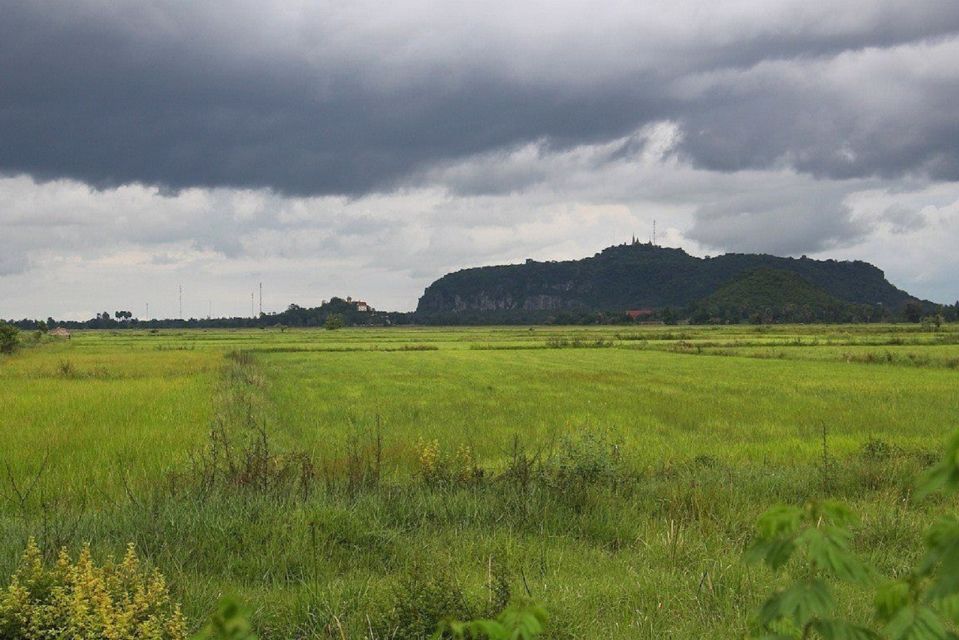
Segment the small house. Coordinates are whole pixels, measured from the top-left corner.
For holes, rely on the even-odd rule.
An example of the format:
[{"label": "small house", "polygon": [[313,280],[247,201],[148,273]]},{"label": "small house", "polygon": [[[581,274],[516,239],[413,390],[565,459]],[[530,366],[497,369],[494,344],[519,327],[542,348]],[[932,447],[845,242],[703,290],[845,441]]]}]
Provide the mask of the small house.
[{"label": "small house", "polygon": [[55,337],[59,338],[70,339],[71,335],[67,329],[63,327],[58,327],[49,332],[49,335]]}]

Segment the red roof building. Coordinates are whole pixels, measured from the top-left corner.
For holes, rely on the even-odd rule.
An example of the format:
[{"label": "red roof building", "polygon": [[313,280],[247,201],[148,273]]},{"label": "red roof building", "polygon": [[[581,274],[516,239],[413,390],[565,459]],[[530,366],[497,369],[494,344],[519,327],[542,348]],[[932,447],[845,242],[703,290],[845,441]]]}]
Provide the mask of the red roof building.
[{"label": "red roof building", "polygon": [[627,310],[626,313],[627,317],[632,320],[642,319],[650,317],[654,315],[654,310],[647,308],[642,308],[640,309],[635,309]]}]

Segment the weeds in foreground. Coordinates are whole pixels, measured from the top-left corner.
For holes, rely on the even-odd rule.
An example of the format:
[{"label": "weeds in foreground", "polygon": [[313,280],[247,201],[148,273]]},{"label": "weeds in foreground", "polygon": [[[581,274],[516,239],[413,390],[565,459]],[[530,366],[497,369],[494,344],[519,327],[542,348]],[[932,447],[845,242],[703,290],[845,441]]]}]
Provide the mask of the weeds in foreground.
[{"label": "weeds in foreground", "polygon": [[61,378],[68,379],[105,379],[110,377],[110,371],[105,367],[101,366],[97,366],[87,370],[80,370],[71,360],[63,359],[58,362],[56,370],[56,375]]}]

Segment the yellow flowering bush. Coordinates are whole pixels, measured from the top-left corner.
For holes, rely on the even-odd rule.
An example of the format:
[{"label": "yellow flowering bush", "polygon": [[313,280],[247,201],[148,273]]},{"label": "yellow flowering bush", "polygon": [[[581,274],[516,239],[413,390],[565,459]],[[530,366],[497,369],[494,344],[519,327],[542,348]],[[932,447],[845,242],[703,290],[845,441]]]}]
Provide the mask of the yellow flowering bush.
[{"label": "yellow flowering bush", "polygon": [[83,549],[74,563],[64,549],[53,566],[46,566],[36,542],[31,539],[9,586],[0,593],[0,638],[15,638],[19,640],[53,640],[82,638],[93,640],[183,640],[187,637],[185,621],[178,604],[172,601],[164,577],[157,571],[148,572],[142,567],[131,542],[122,561],[118,563],[111,558],[102,567],[94,563],[88,546]]},{"label": "yellow flowering bush", "polygon": [[468,483],[477,481],[484,476],[484,471],[477,463],[475,453],[472,447],[466,444],[461,445],[454,454],[443,451],[438,440],[427,440],[419,439],[415,446],[417,461],[416,475],[429,484]]},{"label": "yellow flowering bush", "polygon": [[419,474],[428,482],[434,481],[438,479],[442,476],[444,470],[440,454],[439,440],[425,441],[421,438],[417,443],[416,447],[419,469]]},{"label": "yellow flowering bush", "polygon": [[484,470],[478,465],[475,453],[471,445],[462,444],[457,451],[455,463],[456,475],[456,479],[460,482],[470,482],[478,480],[482,478],[484,474]]}]

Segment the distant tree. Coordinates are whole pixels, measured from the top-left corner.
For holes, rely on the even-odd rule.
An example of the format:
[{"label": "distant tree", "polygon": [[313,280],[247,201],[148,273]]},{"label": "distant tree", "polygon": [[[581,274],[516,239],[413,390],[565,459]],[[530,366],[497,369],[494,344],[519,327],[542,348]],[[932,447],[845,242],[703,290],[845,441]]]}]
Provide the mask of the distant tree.
[{"label": "distant tree", "polygon": [[41,320],[37,322],[37,330],[41,332],[42,334],[46,334],[49,330],[49,326],[48,325],[45,321]]},{"label": "distant tree", "polygon": [[325,329],[330,330],[335,330],[344,327],[344,320],[342,315],[338,313],[332,313],[327,315],[324,324]]},{"label": "distant tree", "polygon": [[919,323],[922,318],[922,305],[917,301],[910,301],[905,305],[904,312],[904,317],[908,322]]},{"label": "distant tree", "polygon": [[924,317],[921,319],[923,329],[934,331],[938,331],[941,327],[944,321],[944,317],[940,314],[937,314]]},{"label": "distant tree", "polygon": [[4,353],[9,354],[14,352],[19,346],[19,330],[15,327],[5,322],[0,321],[0,353]]},{"label": "distant tree", "polygon": [[691,315],[690,320],[691,324],[705,324],[709,323],[711,316],[710,311],[704,306],[697,306]]}]

